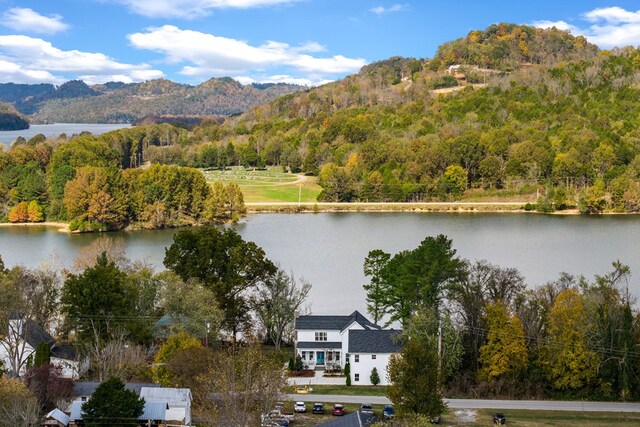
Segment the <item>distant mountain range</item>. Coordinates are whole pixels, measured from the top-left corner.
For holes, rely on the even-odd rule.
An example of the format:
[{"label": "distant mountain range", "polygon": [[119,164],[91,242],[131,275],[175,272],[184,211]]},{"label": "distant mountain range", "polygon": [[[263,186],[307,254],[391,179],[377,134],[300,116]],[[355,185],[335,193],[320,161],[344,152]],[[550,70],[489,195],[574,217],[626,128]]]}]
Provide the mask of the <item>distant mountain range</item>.
[{"label": "distant mountain range", "polygon": [[32,122],[124,123],[130,123],[144,119],[150,116],[201,116],[229,116],[242,113],[255,106],[266,103],[281,96],[305,90],[304,86],[285,84],[261,84],[244,85],[230,78],[213,78],[197,86],[176,83],[165,79],[153,80],[141,83],[133,83],[111,82],[100,85],[89,86],[82,81],[76,80],[65,83],[57,87],[51,84],[24,84],[8,83],[0,84],[0,101],[12,104],[20,113],[30,116]]}]

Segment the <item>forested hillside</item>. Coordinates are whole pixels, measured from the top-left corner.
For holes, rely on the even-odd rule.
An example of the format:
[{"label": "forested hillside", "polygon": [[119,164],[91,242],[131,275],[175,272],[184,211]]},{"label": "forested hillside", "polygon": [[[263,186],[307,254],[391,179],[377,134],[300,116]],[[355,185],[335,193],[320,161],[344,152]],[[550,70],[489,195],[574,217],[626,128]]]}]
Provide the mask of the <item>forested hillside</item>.
[{"label": "forested hillside", "polygon": [[[208,120],[188,131],[166,124],[110,133],[99,138],[118,151],[122,168],[137,166],[144,162],[202,167],[277,165],[292,171],[319,175],[322,201],[366,201],[519,200],[525,197],[538,202],[526,208],[548,211],[576,208],[588,214],[605,210],[640,211],[640,51],[631,47],[614,51],[601,51],[581,38],[555,29],[545,30],[502,23],[442,46],[433,60],[395,57],[363,67],[360,72],[339,81],[279,98],[224,122]],[[120,87],[109,94],[82,99],[82,102],[96,102],[124,90],[162,106],[163,94],[192,90],[164,80]],[[208,90],[228,92],[247,90],[235,82],[217,78],[200,86]],[[206,105],[205,98],[184,98],[185,105],[200,105],[198,99]]]},{"label": "forested hillside", "polygon": [[113,82],[90,87],[81,81],[70,81],[56,88],[52,85],[32,85],[0,84],[0,100],[11,102],[24,114],[32,115],[35,122],[124,123],[131,123],[149,116],[171,115],[176,116],[227,116],[241,113],[257,105],[265,103],[280,96],[302,90],[301,86],[284,84],[244,85],[230,78],[215,78],[196,86],[175,83],[167,80],[158,80],[129,84]]}]

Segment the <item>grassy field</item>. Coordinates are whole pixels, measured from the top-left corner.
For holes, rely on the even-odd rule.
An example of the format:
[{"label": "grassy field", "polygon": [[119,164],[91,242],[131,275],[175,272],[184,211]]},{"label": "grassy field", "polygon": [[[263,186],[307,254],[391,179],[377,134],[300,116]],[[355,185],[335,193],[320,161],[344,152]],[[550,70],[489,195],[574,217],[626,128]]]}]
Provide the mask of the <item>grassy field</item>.
[{"label": "grassy field", "polygon": [[270,167],[265,170],[246,170],[240,167],[235,167],[229,170],[221,171],[202,171],[208,183],[219,182],[228,183],[232,182],[239,185],[243,194],[246,203],[268,203],[273,202],[280,203],[315,202],[322,188],[317,184],[317,178],[282,172],[282,167]]},{"label": "grassy field", "polygon": [[336,385],[312,385],[313,390],[312,394],[327,395],[335,394],[338,395],[361,396],[386,396],[386,386],[356,386]]}]

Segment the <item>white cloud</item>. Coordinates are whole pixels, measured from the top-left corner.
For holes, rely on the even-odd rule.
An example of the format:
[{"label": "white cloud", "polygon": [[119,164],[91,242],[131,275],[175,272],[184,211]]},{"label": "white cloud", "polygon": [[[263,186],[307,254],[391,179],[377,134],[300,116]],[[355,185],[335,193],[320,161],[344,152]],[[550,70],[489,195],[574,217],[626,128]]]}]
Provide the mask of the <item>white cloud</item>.
[{"label": "white cloud", "polygon": [[288,75],[272,75],[270,76],[260,76],[256,77],[242,76],[235,76],[233,78],[243,84],[262,83],[285,83],[306,86],[317,86],[332,82],[333,80],[319,78],[305,78],[295,77]]},{"label": "white cloud", "polygon": [[4,12],[0,18],[0,23],[4,26],[19,31],[31,32],[41,34],[54,34],[68,29],[68,25],[62,21],[62,16],[55,14],[48,16],[44,16],[29,8],[11,8]]},{"label": "white cloud", "polygon": [[79,76],[92,76],[96,81],[101,76],[124,76],[130,81],[141,81],[164,76],[161,71],[152,69],[148,64],[131,64],[121,63],[101,53],[84,52],[76,50],[65,51],[57,48],[47,41],[22,35],[0,36],[0,81],[8,81],[28,83],[33,82],[41,82],[60,83],[72,78],[82,78]]},{"label": "white cloud", "polygon": [[259,46],[255,46],[243,41],[190,30],[183,30],[170,24],[156,28],[149,28],[143,33],[130,34],[128,37],[133,47],[154,51],[165,55],[165,60],[171,64],[185,64],[179,73],[187,76],[198,77],[244,75],[248,72],[263,73],[268,69],[272,70],[281,67],[289,67],[307,75],[294,77],[310,80],[310,75],[315,76],[317,81],[327,80],[326,75],[355,72],[367,63],[363,58],[348,58],[341,55],[318,57],[310,54],[326,50],[320,45],[311,41],[296,47],[283,42],[269,41]]},{"label": "white cloud", "polygon": [[212,9],[225,9],[230,8],[245,9],[288,4],[296,2],[301,0],[111,0],[125,5],[134,13],[149,17],[160,18],[177,18],[192,19],[209,14]]},{"label": "white cloud", "polygon": [[592,43],[606,49],[616,47],[621,47],[629,45],[636,46],[640,45],[640,10],[634,12],[618,7],[609,7],[607,8],[599,8],[585,13],[581,16],[581,20],[589,23],[584,26],[574,25],[570,24],[565,21],[536,21],[532,25],[542,28],[549,28],[553,26],[562,30],[568,30],[574,35],[583,35]]},{"label": "white cloud", "polygon": [[380,15],[396,12],[403,11],[408,9],[408,6],[405,4],[395,4],[391,6],[386,8],[383,6],[379,6],[369,9],[370,12],[375,14]]}]

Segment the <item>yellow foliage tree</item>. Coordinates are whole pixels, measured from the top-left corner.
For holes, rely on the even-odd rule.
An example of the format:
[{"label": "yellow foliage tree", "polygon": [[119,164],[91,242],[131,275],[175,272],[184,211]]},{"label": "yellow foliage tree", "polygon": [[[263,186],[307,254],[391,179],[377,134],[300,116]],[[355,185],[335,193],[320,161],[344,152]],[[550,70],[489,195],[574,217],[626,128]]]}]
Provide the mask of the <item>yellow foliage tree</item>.
[{"label": "yellow foliage tree", "polygon": [[33,200],[28,205],[28,222],[42,222],[44,219],[44,211],[41,205],[37,201]]},{"label": "yellow foliage tree", "polygon": [[576,389],[586,386],[596,377],[598,361],[597,354],[588,349],[586,328],[587,322],[582,295],[574,287],[563,291],[559,294],[549,314],[549,338],[542,350],[540,363],[549,381],[558,389]]},{"label": "yellow foliage tree", "polygon": [[494,380],[511,373],[515,373],[519,370],[526,368],[528,361],[528,351],[526,345],[523,325],[518,317],[514,315],[509,315],[507,307],[501,302],[487,305],[485,319],[488,326],[487,343],[480,348],[480,361],[482,365],[479,374],[482,379]]},{"label": "yellow foliage tree", "polygon": [[180,332],[170,336],[164,344],[159,349],[154,360],[155,363],[152,369],[153,379],[164,386],[174,386],[173,382],[174,375],[169,366],[166,365],[177,352],[196,347],[202,347],[201,342],[196,338],[185,332]]}]

